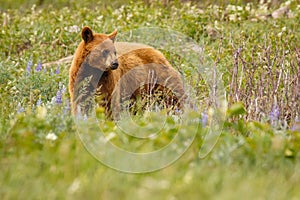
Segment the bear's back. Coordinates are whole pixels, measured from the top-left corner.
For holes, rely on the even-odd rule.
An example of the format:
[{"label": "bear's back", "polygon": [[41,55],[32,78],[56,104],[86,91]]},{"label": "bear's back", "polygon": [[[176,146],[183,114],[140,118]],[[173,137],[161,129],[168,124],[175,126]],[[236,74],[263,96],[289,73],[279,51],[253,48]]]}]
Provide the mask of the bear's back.
[{"label": "bear's back", "polygon": [[123,55],[131,51],[132,51],[140,49],[149,48],[153,49],[154,48],[150,46],[145,44],[140,43],[128,42],[115,42],[115,46],[117,53],[118,57],[119,56]]}]

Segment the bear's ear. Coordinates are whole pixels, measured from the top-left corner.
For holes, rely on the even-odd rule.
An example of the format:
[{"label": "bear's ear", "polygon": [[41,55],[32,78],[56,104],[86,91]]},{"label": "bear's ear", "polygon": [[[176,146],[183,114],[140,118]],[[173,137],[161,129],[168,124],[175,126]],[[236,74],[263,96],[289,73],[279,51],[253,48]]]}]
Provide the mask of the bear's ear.
[{"label": "bear's ear", "polygon": [[93,37],[93,33],[91,29],[87,26],[85,26],[82,30],[82,38],[86,44],[87,43],[88,43],[92,41],[94,36]]},{"label": "bear's ear", "polygon": [[112,33],[108,34],[108,36],[114,43],[115,39],[115,38],[117,34],[117,30],[114,30]]}]

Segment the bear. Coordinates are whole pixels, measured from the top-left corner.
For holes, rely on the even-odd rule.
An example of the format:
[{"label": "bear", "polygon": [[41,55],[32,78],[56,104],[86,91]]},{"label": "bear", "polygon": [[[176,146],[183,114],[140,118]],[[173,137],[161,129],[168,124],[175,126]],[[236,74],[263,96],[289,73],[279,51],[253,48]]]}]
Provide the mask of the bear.
[{"label": "bear", "polygon": [[159,94],[161,103],[165,104],[169,108],[178,108],[182,109],[187,98],[184,88],[183,82],[180,75],[171,65],[162,53],[150,46],[144,44],[125,42],[115,42],[117,30],[109,34],[94,33],[90,27],[86,26],[81,31],[82,40],[76,50],[73,59],[69,72],[69,89],[72,114],[88,114],[91,108],[91,104],[97,95],[102,98],[97,102],[99,106],[104,107],[107,115],[110,116],[113,110],[117,114],[121,111],[120,104],[127,100],[131,100],[135,101],[141,97],[145,99],[145,94],[148,97],[155,94]]}]

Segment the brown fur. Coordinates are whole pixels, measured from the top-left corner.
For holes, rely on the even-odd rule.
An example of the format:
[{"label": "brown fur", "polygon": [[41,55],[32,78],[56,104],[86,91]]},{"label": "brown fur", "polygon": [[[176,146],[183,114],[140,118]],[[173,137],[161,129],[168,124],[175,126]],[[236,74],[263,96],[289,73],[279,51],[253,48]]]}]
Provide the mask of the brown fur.
[{"label": "brown fur", "polygon": [[[115,31],[109,35],[93,33],[90,28],[84,27],[82,31],[82,36],[83,40],[79,45],[74,56],[69,75],[69,90],[71,99],[72,113],[76,114],[77,105],[84,99],[77,98],[82,94],[76,93],[76,86],[88,76],[92,76],[89,85],[91,92],[89,95],[96,91],[103,96],[104,103],[100,104],[110,110],[112,95],[116,93],[116,97],[120,97],[118,95],[126,96],[131,95],[136,96],[140,94],[141,90],[136,90],[137,85],[142,85],[149,77],[149,72],[151,72],[158,84],[154,88],[162,90],[166,87],[175,94],[172,98],[177,98],[176,102],[178,103],[181,98],[185,98],[182,80],[177,72],[172,67],[160,51],[158,51],[149,46],[141,44],[121,42],[122,43],[113,43],[117,32]],[[117,69],[113,69],[113,62],[118,62],[119,65]],[[149,86],[143,89],[149,90]],[[106,48],[107,52],[103,52]]]}]

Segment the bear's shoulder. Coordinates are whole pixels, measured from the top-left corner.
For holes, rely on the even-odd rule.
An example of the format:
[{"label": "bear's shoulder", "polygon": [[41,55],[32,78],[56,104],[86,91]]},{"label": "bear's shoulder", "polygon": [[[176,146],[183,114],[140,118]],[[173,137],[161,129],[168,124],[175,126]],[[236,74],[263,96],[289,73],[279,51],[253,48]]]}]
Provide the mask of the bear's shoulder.
[{"label": "bear's shoulder", "polygon": [[118,56],[120,56],[132,51],[136,50],[141,49],[149,48],[154,49],[154,48],[148,45],[140,43],[130,42],[115,42],[115,46]]}]

